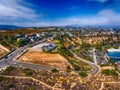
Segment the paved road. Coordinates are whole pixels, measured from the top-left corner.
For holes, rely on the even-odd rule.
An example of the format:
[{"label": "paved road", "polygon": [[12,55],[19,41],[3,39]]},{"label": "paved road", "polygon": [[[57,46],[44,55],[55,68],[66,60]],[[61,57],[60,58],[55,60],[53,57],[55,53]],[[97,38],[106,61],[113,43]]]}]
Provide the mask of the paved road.
[{"label": "paved road", "polygon": [[10,56],[9,57],[5,59],[6,58],[2,58],[0,61],[0,69],[1,69],[7,66],[13,66],[20,67],[29,68],[37,70],[41,69],[44,70],[48,70],[52,68],[53,67],[43,66],[45,65],[31,64],[19,62],[15,60],[16,57],[21,54],[26,50],[31,47],[42,43],[46,41],[48,39],[44,39],[39,41],[38,41],[31,45],[27,45],[23,47],[17,49],[9,54]]},{"label": "paved road", "polygon": [[[21,67],[30,68],[36,70],[40,69],[45,70],[49,70],[54,67],[43,66],[45,65],[31,64],[19,62],[15,60],[14,59],[19,55],[29,48],[36,45],[40,44],[46,41],[48,39],[43,39],[43,40],[35,42],[35,43],[31,45],[27,45],[23,47],[19,48],[13,52],[11,54],[7,59],[4,58],[0,60],[0,69],[6,66],[12,66]],[[91,73],[95,74],[100,72],[100,67],[97,65],[87,60],[85,60],[79,57],[74,53],[71,51],[71,52],[75,58],[84,62],[92,66],[93,69],[90,71],[88,72]]]},{"label": "paved road", "polygon": [[85,63],[89,64],[92,68],[92,70],[90,71],[87,72],[93,74],[98,74],[101,70],[100,66],[93,63],[87,60],[81,58],[77,55],[71,51],[70,51],[73,55],[73,57]]},{"label": "paved road", "polygon": [[96,53],[95,52],[95,48],[92,49],[92,55],[93,61],[96,65],[97,64]]}]

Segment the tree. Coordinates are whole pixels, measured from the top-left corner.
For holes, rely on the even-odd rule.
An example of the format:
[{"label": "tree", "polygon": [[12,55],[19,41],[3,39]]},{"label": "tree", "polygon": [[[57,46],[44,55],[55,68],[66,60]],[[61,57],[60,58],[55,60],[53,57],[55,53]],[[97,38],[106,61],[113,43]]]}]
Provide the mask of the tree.
[{"label": "tree", "polygon": [[79,72],[79,75],[82,77],[87,77],[89,75],[85,72]]},{"label": "tree", "polygon": [[106,75],[110,75],[111,71],[110,69],[106,69],[101,72]]},{"label": "tree", "polygon": [[67,66],[67,70],[65,71],[70,72],[71,70],[70,66]]},{"label": "tree", "polygon": [[21,39],[17,42],[17,43],[20,47],[23,43],[22,39]]}]

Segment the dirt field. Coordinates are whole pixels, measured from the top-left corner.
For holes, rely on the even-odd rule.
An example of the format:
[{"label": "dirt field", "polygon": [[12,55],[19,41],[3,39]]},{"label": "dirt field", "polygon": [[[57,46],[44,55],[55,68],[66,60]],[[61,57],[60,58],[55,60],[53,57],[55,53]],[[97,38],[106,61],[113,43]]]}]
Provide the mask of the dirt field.
[{"label": "dirt field", "polygon": [[11,51],[9,50],[5,47],[0,44],[0,58],[1,58],[7,54],[7,53]]},{"label": "dirt field", "polygon": [[27,52],[22,55],[22,56],[18,58],[19,61],[32,63],[44,65],[55,67],[65,70],[66,70],[66,68],[68,64],[66,59],[60,55],[58,54],[54,54],[42,52],[29,50]]},{"label": "dirt field", "polygon": [[0,58],[1,58],[7,54],[8,52],[0,48]]}]

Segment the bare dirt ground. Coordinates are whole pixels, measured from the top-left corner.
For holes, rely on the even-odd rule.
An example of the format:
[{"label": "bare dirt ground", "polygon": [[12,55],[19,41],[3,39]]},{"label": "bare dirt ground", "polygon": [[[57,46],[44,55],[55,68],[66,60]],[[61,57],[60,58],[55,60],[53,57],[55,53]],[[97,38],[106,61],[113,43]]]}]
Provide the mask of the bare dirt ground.
[{"label": "bare dirt ground", "polygon": [[17,59],[19,60],[19,61],[31,63],[45,65],[54,67],[59,68],[65,70],[66,70],[66,68],[68,64],[67,60],[62,56],[59,54],[54,53],[50,53],[35,51],[29,50]]},{"label": "bare dirt ground", "polygon": [[8,52],[0,48],[0,58],[1,58],[7,54]]},{"label": "bare dirt ground", "polygon": [[7,53],[11,51],[9,50],[5,47],[0,44],[0,58],[1,58],[7,54]]}]

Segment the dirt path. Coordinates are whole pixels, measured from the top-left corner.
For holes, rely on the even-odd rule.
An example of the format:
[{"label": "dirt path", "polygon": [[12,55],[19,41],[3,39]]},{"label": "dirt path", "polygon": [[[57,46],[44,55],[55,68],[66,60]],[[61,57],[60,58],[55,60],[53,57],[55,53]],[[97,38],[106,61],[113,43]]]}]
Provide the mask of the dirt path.
[{"label": "dirt path", "polygon": [[4,75],[0,75],[1,76],[5,77],[10,78],[23,79],[30,79],[36,82],[38,82],[43,85],[53,90],[63,90],[61,89],[55,88],[43,82],[31,77],[27,77],[15,76],[10,76]]}]

